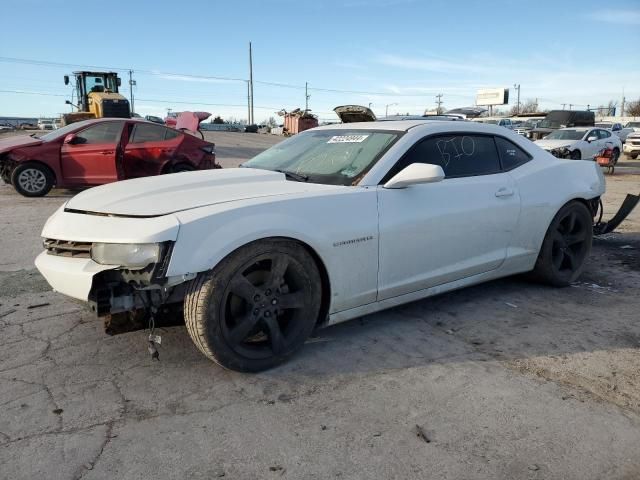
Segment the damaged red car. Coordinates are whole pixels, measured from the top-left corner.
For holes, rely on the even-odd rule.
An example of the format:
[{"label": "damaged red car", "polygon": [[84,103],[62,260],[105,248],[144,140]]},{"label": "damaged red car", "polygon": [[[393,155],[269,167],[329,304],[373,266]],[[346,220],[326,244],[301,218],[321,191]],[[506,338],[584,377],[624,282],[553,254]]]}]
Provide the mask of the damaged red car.
[{"label": "damaged red car", "polygon": [[187,132],[177,130],[142,120],[129,119],[105,118],[74,123],[39,137],[33,136],[12,137],[0,140],[0,177],[7,183],[11,183],[19,193],[27,197],[45,196],[53,187],[62,188],[90,187],[126,179],[203,169],[220,168],[215,161],[214,144],[196,137]]}]

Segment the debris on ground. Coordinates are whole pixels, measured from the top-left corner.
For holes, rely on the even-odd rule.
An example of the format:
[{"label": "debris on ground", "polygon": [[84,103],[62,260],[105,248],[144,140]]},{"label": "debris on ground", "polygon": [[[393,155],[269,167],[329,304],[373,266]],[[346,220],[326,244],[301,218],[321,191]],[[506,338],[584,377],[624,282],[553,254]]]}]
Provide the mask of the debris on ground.
[{"label": "debris on ground", "polygon": [[415,433],[417,437],[424,441],[426,443],[431,443],[431,440],[425,431],[420,425],[416,424],[414,429],[414,433]]},{"label": "debris on ground", "polygon": [[31,305],[27,306],[27,309],[34,309],[43,307],[51,305],[48,303],[43,303],[39,304]]}]

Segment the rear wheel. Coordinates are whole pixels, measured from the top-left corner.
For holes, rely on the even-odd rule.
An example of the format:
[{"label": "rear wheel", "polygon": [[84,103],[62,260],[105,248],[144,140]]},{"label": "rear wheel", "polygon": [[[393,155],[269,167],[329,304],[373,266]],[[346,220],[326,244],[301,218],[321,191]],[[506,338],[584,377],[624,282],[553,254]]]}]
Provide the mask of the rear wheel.
[{"label": "rear wheel", "polygon": [[181,164],[177,164],[170,168],[169,173],[176,173],[194,171],[195,169],[192,165],[184,163],[179,163]]},{"label": "rear wheel", "polygon": [[615,166],[617,163],[620,156],[620,151],[618,148],[614,148],[612,154],[611,163]]},{"label": "rear wheel", "polygon": [[584,263],[591,249],[593,230],[591,214],[585,205],[577,201],[572,201],[561,208],[552,221],[548,229],[532,274],[543,282],[560,287],[567,286],[578,278],[584,267]]},{"label": "rear wheel", "polygon": [[228,369],[249,372],[265,370],[283,362],[300,348],[315,326],[319,315],[321,302],[321,280],[316,264],[304,247],[294,241],[283,239],[271,239],[251,243],[233,252],[212,270],[201,274],[190,284],[185,299],[185,322],[191,338],[204,355]]},{"label": "rear wheel", "polygon": [[11,182],[17,192],[26,197],[37,197],[46,195],[51,189],[54,183],[54,177],[50,170],[46,167],[37,163],[27,162],[16,167],[12,173],[11,178]]}]

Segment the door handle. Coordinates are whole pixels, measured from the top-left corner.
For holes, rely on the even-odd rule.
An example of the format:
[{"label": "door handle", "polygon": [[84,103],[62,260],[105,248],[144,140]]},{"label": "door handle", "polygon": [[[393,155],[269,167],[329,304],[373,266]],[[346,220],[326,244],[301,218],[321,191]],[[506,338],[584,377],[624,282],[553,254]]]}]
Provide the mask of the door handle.
[{"label": "door handle", "polygon": [[513,195],[514,191],[509,188],[503,187],[501,188],[495,192],[495,196],[500,198],[501,197],[508,197]]},{"label": "door handle", "polygon": [[116,152],[112,151],[102,151],[100,152],[102,155],[106,155],[113,154]]}]

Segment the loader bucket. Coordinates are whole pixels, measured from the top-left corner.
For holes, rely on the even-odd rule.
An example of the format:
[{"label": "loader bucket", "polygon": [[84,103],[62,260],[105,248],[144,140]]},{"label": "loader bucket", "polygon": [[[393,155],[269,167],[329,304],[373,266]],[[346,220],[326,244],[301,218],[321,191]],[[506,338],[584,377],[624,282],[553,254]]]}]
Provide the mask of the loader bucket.
[{"label": "loader bucket", "polygon": [[621,206],[615,215],[610,220],[605,222],[599,221],[594,225],[593,231],[594,235],[603,235],[611,232],[620,225],[636,206],[640,201],[640,195],[627,194],[627,195]]}]

